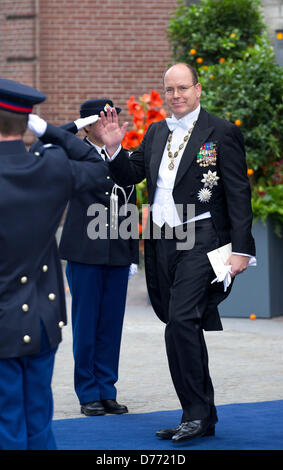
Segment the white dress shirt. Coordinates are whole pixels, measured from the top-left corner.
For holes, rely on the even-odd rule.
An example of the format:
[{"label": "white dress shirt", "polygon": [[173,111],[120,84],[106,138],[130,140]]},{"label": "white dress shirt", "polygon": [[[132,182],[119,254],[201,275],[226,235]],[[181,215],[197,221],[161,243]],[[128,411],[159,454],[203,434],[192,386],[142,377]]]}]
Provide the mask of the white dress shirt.
[{"label": "white dress shirt", "polygon": [[174,160],[174,166],[173,170],[169,170],[168,166],[171,160],[168,157],[167,142],[165,146],[159,170],[157,181],[157,186],[153,203],[152,214],[154,223],[161,227],[165,222],[171,227],[175,227],[182,224],[210,217],[210,212],[206,212],[189,220],[181,221],[177,212],[173,196],[173,190],[176,176],[181,159],[186,146],[189,145],[189,138],[185,143],[184,141],[184,137],[193,126],[193,124],[198,118],[200,110],[200,104],[195,110],[178,120],[173,115],[173,120],[175,120],[175,128],[172,135],[171,150],[173,155],[178,149],[181,143],[184,143],[184,147],[179,151],[178,155]]},{"label": "white dress shirt", "polygon": [[92,146],[96,148],[97,152],[99,153],[103,160],[105,160],[106,156],[102,151],[103,148],[105,152],[105,146],[101,147],[96,144],[95,144],[86,137],[87,142]]}]

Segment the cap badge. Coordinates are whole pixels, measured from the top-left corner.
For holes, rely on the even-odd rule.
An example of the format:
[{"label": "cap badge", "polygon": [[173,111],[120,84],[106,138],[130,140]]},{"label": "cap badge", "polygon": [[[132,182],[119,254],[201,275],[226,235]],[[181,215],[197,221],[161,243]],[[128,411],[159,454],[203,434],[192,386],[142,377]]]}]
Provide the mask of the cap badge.
[{"label": "cap badge", "polygon": [[106,113],[109,108],[110,108],[111,113],[112,112],[112,108],[109,103],[107,103],[104,108],[104,110]]}]

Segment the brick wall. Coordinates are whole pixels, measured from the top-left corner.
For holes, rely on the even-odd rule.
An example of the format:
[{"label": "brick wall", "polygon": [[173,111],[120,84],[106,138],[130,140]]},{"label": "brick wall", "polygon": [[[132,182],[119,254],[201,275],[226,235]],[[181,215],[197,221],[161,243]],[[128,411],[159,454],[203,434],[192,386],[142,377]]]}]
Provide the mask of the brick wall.
[{"label": "brick wall", "polygon": [[48,96],[48,100],[41,110],[53,121],[63,122],[67,119],[73,119],[78,113],[80,103],[88,98],[105,97],[113,98],[115,104],[125,109],[123,117],[127,118],[126,102],[131,94],[138,96],[153,88],[161,91],[161,75],[171,57],[165,32],[170,14],[177,2],[173,0],[159,0],[155,1],[141,0],[80,0],[45,0],[40,3],[40,87]]},{"label": "brick wall", "polygon": [[[46,119],[57,124],[74,119],[78,114],[80,103],[86,99],[98,97],[108,97],[113,99],[115,104],[123,108],[122,119],[127,119],[126,100],[132,95],[139,96],[153,89],[162,92],[162,73],[172,58],[166,34],[169,19],[177,4],[177,0],[15,0],[0,0],[0,76],[10,78],[36,87],[45,92],[49,99],[36,110]],[[275,2],[282,4],[282,0],[271,0]],[[270,0],[263,2],[265,7]]]},{"label": "brick wall", "polygon": [[[17,1],[1,0],[0,5],[0,76],[3,78],[8,78],[12,80],[20,81],[28,85],[36,87],[38,82],[37,38],[37,19],[36,2],[33,0],[21,0]],[[33,140],[31,133],[27,133],[26,138],[27,144]]]},{"label": "brick wall", "polygon": [[0,73],[2,77],[10,78],[37,87],[47,95],[47,101],[40,106],[40,114],[51,122],[59,124],[77,117],[80,103],[89,98],[108,97],[113,99],[115,104],[123,108],[122,119],[127,119],[126,101],[132,95],[139,96],[153,89],[162,92],[162,73],[171,59],[171,55],[166,35],[166,30],[170,15],[174,10],[178,0],[79,0],[36,0],[2,1],[0,3],[0,39],[2,45],[0,55]]}]

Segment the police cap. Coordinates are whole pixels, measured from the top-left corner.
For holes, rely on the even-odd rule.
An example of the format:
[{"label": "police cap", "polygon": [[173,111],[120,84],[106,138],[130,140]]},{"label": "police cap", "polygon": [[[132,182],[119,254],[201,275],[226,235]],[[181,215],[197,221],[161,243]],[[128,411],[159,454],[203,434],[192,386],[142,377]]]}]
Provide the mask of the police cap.
[{"label": "police cap", "polygon": [[45,95],[39,91],[35,89],[21,83],[6,79],[0,78],[0,109],[22,114],[31,113],[33,106],[42,102],[46,99]]},{"label": "police cap", "polygon": [[[82,104],[80,108],[80,114],[81,118],[82,118],[94,115],[100,115],[101,110],[102,111],[107,112],[107,108],[109,107],[113,108],[113,106],[114,106],[112,101],[108,99],[95,99],[91,100],[88,100],[83,103]],[[116,110],[118,114],[121,112],[121,108],[115,107]]]}]

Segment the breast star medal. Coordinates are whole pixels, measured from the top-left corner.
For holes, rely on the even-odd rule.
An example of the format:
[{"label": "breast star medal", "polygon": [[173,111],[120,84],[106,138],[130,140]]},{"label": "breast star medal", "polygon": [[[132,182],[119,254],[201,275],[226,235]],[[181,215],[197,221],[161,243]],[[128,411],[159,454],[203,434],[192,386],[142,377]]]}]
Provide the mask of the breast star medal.
[{"label": "breast star medal", "polygon": [[202,188],[198,193],[198,198],[200,202],[207,203],[210,199],[212,195],[212,193],[210,189],[206,188]]},{"label": "breast star medal", "polygon": [[192,126],[184,137],[183,141],[179,146],[178,150],[174,152],[174,155],[171,150],[171,145],[173,133],[173,131],[171,131],[169,136],[168,139],[167,149],[168,153],[168,157],[170,158],[170,162],[168,166],[169,171],[170,170],[173,170],[175,165],[174,164],[174,159],[178,157],[180,151],[185,145],[185,144],[188,140],[192,132],[196,122],[195,120]]},{"label": "breast star medal", "polygon": [[218,180],[220,179],[217,175],[217,171],[213,172],[210,170],[207,172],[209,173],[203,174],[203,179],[200,181],[204,183],[204,188],[208,187],[211,189],[218,184]]}]

